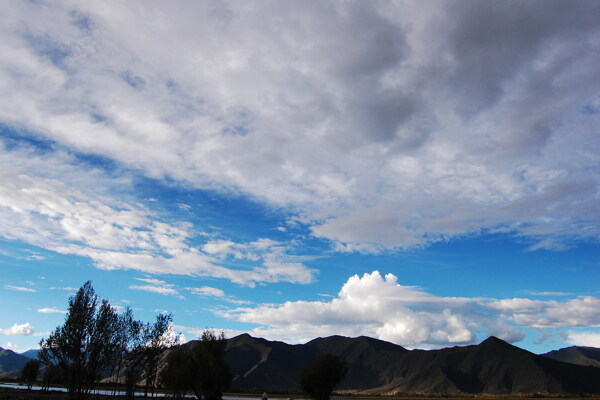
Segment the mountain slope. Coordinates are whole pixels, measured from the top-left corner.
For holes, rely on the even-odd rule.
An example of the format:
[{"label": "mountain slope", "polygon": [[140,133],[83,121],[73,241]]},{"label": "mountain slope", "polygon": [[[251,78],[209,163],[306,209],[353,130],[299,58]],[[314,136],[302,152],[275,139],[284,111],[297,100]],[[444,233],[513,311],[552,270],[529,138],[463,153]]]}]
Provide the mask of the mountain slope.
[{"label": "mountain slope", "polygon": [[543,356],[560,361],[566,362],[579,365],[600,367],[600,348],[577,346],[572,346],[543,354]]},{"label": "mountain slope", "polygon": [[352,338],[337,336],[316,339],[303,345],[291,345],[280,342],[271,342],[264,339],[258,339],[245,334],[229,339],[226,359],[234,375],[232,387],[242,389],[268,389],[272,391],[299,390],[299,377],[304,367],[310,364],[318,354],[327,352],[337,355],[347,363],[349,371],[345,379],[338,388],[342,389],[366,389],[386,383],[390,378],[390,369],[399,355],[408,352],[404,348],[390,343],[366,337]]},{"label": "mountain slope", "polygon": [[0,348],[0,376],[7,376],[14,377],[19,375],[20,371],[25,364],[30,360],[29,358],[14,352],[12,350]]},{"label": "mountain slope", "polygon": [[228,340],[226,359],[234,373],[233,388],[279,391],[299,389],[298,382],[301,371],[320,353],[328,352],[338,356],[347,363],[349,373],[337,389],[379,393],[488,393],[501,394],[541,392],[546,393],[600,393],[600,368],[570,364],[533,354],[492,336],[478,345],[424,351],[420,350],[408,351],[400,346],[367,337],[351,338],[336,336],[316,339],[303,345],[291,345],[254,338],[248,335],[242,335]]},{"label": "mountain slope", "polygon": [[37,359],[38,357],[39,349],[31,349],[19,354],[32,359]]},{"label": "mountain slope", "polygon": [[430,351],[415,350],[408,353],[397,366],[400,376],[382,389],[403,392],[478,393],[492,393],[499,394],[540,392],[559,393],[600,392],[600,369],[571,365],[539,356],[509,344],[492,336],[478,345],[443,349]]}]

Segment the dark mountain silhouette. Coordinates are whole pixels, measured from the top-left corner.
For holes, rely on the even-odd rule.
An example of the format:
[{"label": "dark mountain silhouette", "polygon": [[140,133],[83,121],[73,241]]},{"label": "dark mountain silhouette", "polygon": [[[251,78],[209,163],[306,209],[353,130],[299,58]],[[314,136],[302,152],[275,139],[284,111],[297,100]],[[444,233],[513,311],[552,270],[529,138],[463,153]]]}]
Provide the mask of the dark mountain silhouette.
[{"label": "dark mountain silhouette", "polygon": [[577,346],[574,346],[552,351],[542,355],[556,360],[579,365],[600,367],[600,348]]},{"label": "dark mountain silhouette", "polygon": [[[346,362],[349,372],[336,390],[386,394],[401,393],[437,393],[441,394],[464,393],[514,394],[521,393],[600,393],[600,368],[592,365],[575,365],[574,361],[590,363],[597,361],[600,349],[579,347],[563,349],[543,355],[537,355],[509,344],[495,337],[490,337],[478,345],[452,347],[438,350],[408,350],[398,345],[367,337],[352,338],[337,336],[315,339],[305,344],[294,345],[252,337],[246,333],[228,340],[225,358],[232,371],[233,378],[232,389],[267,391],[298,391],[300,374],[304,367],[310,364],[318,354],[329,353],[336,355]],[[20,370],[29,358],[11,351],[0,349],[0,375],[18,376]],[[555,357],[561,357],[572,362],[563,362]],[[194,346],[194,340],[182,346]]]},{"label": "dark mountain silhouette", "polygon": [[341,389],[367,389],[383,385],[390,380],[390,368],[399,354],[409,351],[400,346],[368,337],[350,338],[339,336],[315,339],[303,345],[291,345],[281,342],[274,342],[255,338],[245,334],[229,339],[226,359],[234,375],[232,387],[245,390],[252,389],[267,389],[274,391],[299,390],[299,378],[303,368],[311,363],[318,354],[327,352],[338,356],[348,363],[348,374],[340,386]]},{"label": "dark mountain silhouette", "polygon": [[13,377],[19,376],[20,372],[21,368],[31,359],[27,357],[8,349],[4,349],[0,347],[0,376]]},{"label": "dark mountain silhouette", "polygon": [[337,389],[377,393],[489,393],[500,394],[523,393],[600,393],[600,368],[570,364],[537,355],[509,344],[492,336],[478,345],[448,348],[439,350],[417,350],[409,351],[400,346],[379,340],[366,337],[351,338],[336,336],[315,339],[303,345],[291,345],[254,338],[245,334],[229,339],[226,358],[233,372],[233,388],[249,390],[254,389],[276,391],[299,390],[298,379],[303,368],[311,362],[317,354],[327,352],[337,355],[347,363],[348,374]]}]

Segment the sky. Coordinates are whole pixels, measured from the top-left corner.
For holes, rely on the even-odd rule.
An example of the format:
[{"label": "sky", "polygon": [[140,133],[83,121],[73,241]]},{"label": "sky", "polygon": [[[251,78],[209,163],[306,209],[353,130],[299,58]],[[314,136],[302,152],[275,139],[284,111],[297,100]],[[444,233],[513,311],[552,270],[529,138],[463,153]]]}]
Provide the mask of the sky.
[{"label": "sky", "polygon": [[21,352],[38,346],[39,341],[64,322],[69,297],[89,279],[98,295],[120,310],[130,307],[138,320],[153,321],[159,313],[173,313],[173,329],[191,341],[207,328],[295,343],[331,335],[375,337],[410,348],[430,349],[478,343],[491,334],[537,354],[570,345],[600,346],[600,2],[596,1],[271,1],[22,1],[0,1],[0,346]]}]

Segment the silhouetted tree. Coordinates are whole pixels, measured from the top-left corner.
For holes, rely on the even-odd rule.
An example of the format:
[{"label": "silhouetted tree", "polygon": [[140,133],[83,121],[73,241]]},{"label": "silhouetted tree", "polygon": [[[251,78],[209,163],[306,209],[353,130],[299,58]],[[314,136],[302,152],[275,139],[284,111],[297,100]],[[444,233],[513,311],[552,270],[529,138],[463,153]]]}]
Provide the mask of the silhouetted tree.
[{"label": "silhouetted tree", "polygon": [[174,396],[181,396],[191,390],[199,400],[209,400],[218,399],[229,386],[232,380],[230,371],[224,357],[227,343],[223,332],[217,335],[213,330],[204,330],[199,340],[172,350],[167,359],[167,364],[162,371],[160,376],[161,384],[168,388]]},{"label": "silhouetted tree", "polygon": [[194,376],[192,382],[192,389],[198,400],[205,399],[218,399],[229,386],[232,380],[231,373],[225,359],[225,353],[227,342],[223,332],[217,335],[213,330],[205,330],[202,334],[199,341],[193,344],[190,350],[191,354],[192,368],[194,372]]},{"label": "silhouetted tree", "polygon": [[168,390],[172,397],[179,399],[185,397],[191,389],[195,374],[193,368],[193,361],[187,347],[180,346],[170,351],[166,359],[166,364],[159,374],[159,384]]},{"label": "silhouetted tree", "polygon": [[328,353],[318,355],[312,364],[304,369],[301,375],[300,381],[302,389],[312,398],[316,400],[328,400],[335,386],[341,382],[347,373],[347,368],[344,362],[338,357]]},{"label": "silhouetted tree", "polygon": [[144,325],[142,322],[134,319],[131,309],[128,306],[123,313],[118,316],[118,326],[116,336],[117,348],[113,365],[112,374],[114,379],[113,396],[116,396],[117,385],[121,379],[121,371],[125,368],[125,375],[126,388],[126,393],[131,399],[135,391],[135,386],[141,375],[141,357],[136,357],[136,352],[139,352],[143,345],[142,329]]},{"label": "silhouetted tree", "polygon": [[42,380],[42,390],[48,390],[51,385],[59,384],[63,383],[60,371],[56,365],[47,365],[45,368]]},{"label": "silhouetted tree", "polygon": [[82,399],[89,391],[93,383],[100,379],[101,372],[114,360],[114,353],[117,347],[115,336],[116,336],[118,318],[115,311],[106,300],[102,300],[98,308],[98,298],[89,280],[78,290],[77,294],[69,298],[69,306],[64,325],[59,327],[46,339],[41,340],[39,358],[41,362],[49,366],[55,365],[66,383],[70,399]]},{"label": "silhouetted tree", "polygon": [[148,324],[143,331],[143,335],[145,344],[142,353],[145,367],[146,379],[144,394],[145,399],[150,388],[153,397],[154,393],[160,358],[164,351],[176,345],[180,338],[171,331],[172,323],[172,314],[159,314],[154,324]]},{"label": "silhouetted tree", "polygon": [[32,359],[25,364],[21,370],[20,375],[20,379],[26,382],[28,389],[30,390],[33,384],[37,379],[38,374],[40,369],[40,361],[36,359]]}]

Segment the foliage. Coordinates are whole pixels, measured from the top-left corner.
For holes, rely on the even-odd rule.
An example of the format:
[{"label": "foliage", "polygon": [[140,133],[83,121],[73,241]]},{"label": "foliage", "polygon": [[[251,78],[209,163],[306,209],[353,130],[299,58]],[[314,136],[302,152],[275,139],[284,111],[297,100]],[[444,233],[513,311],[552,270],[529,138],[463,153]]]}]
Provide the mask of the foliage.
[{"label": "foliage", "polygon": [[181,346],[171,350],[166,359],[166,364],[159,374],[159,382],[161,386],[169,390],[171,396],[178,399],[186,397],[187,394],[191,389],[194,378],[194,373],[193,366],[191,362],[191,355],[186,347]]},{"label": "foliage", "polygon": [[127,399],[133,399],[135,394],[136,384],[140,379],[143,367],[144,331],[144,323],[134,319],[130,308],[126,308],[125,312],[119,316],[119,322],[118,322],[120,334],[118,336],[119,349],[114,372],[116,384],[120,381],[120,374],[122,367],[125,367],[125,393]]},{"label": "foliage", "polygon": [[192,390],[198,399],[218,399],[229,386],[232,380],[229,368],[225,361],[226,340],[223,332],[218,335],[213,330],[205,330],[202,334],[199,341],[174,349],[167,358],[167,364],[161,373],[160,379],[162,385],[169,389],[174,397],[181,396]]},{"label": "foliage", "polygon": [[198,400],[205,399],[218,399],[231,383],[232,379],[231,373],[225,359],[225,352],[227,343],[223,331],[218,336],[213,330],[205,330],[202,334],[199,341],[195,343],[191,350],[193,366],[195,373],[195,378],[192,384],[192,388]]},{"label": "foliage", "polygon": [[301,375],[300,381],[302,389],[312,398],[316,400],[328,400],[335,386],[341,382],[347,373],[347,368],[344,362],[338,357],[328,353],[318,355],[312,364],[304,369]]},{"label": "foliage", "polygon": [[22,367],[20,375],[20,379],[26,382],[28,389],[31,389],[32,385],[36,380],[40,369],[40,361],[35,359],[31,359]]},{"label": "foliage", "polygon": [[150,388],[153,395],[155,387],[159,363],[161,357],[164,351],[178,344],[179,337],[173,333],[171,329],[172,325],[172,314],[159,314],[154,324],[148,324],[143,330],[143,335],[145,346],[140,353],[145,365],[146,381],[144,396],[146,398]]},{"label": "foliage", "polygon": [[42,390],[49,390],[50,386],[63,383],[61,377],[60,371],[56,365],[47,365],[44,372],[42,382]]},{"label": "foliage", "polygon": [[133,396],[135,384],[140,378],[142,367],[151,377],[156,375],[158,360],[163,348],[171,344],[163,335],[169,330],[172,319],[171,315],[159,317],[154,325],[144,324],[134,319],[130,308],[120,315],[112,308],[107,300],[99,300],[89,280],[79,290],[75,295],[69,298],[69,305],[64,324],[40,342],[39,358],[51,374],[44,378],[44,387],[51,381],[61,381],[66,383],[70,399],[82,399],[88,394],[93,384],[101,379],[103,374],[113,374],[119,380],[119,372],[123,366],[127,367],[128,386],[127,391],[129,397]]},{"label": "foliage", "polygon": [[69,308],[64,325],[59,327],[46,339],[41,340],[39,358],[43,363],[48,365],[55,364],[67,385],[70,398],[82,398],[88,393],[93,383],[99,380],[101,373],[113,360],[116,347],[115,333],[118,319],[115,311],[106,300],[102,300],[98,308],[98,298],[89,280],[79,290],[76,295],[69,298]]}]

